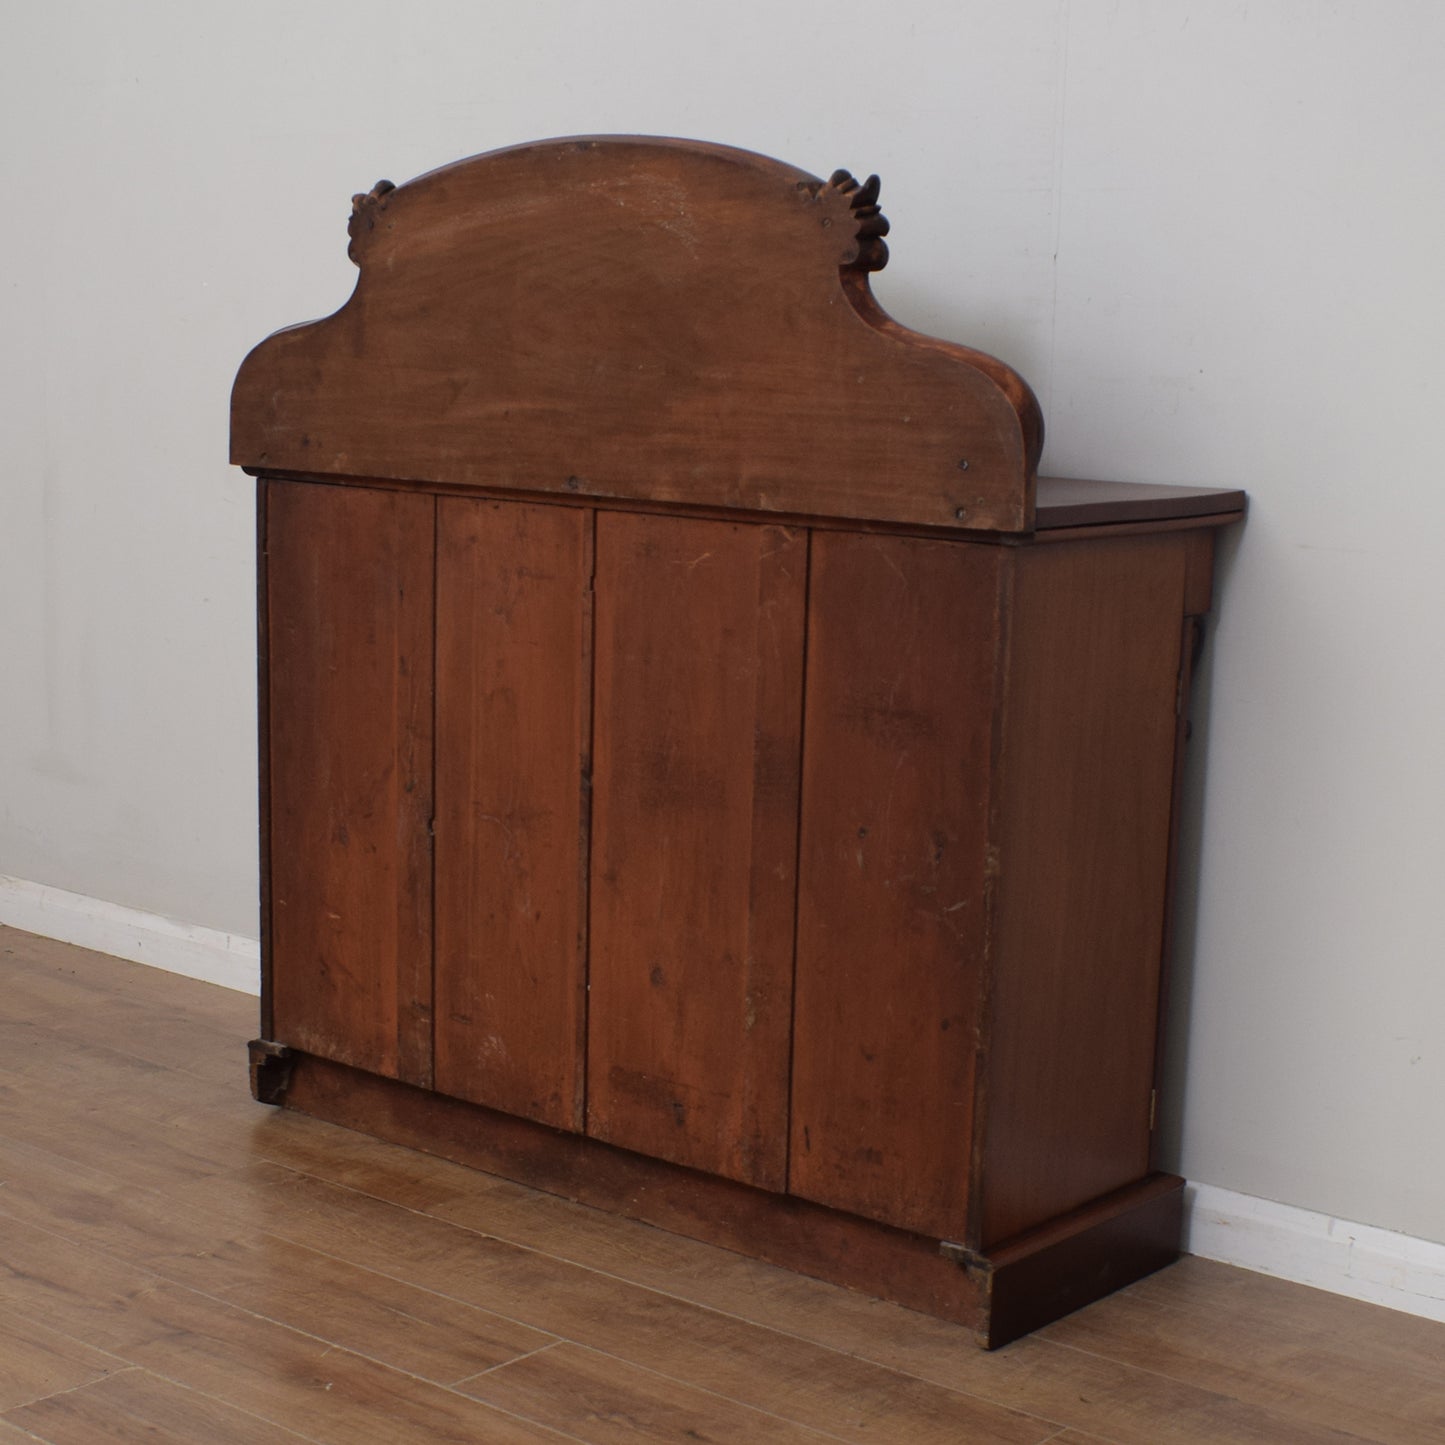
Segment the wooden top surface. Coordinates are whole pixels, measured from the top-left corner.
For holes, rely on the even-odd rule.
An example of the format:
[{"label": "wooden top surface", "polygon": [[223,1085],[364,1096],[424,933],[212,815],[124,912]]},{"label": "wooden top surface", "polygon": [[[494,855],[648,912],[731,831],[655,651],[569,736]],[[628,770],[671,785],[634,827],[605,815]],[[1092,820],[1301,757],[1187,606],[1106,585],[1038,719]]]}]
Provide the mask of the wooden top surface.
[{"label": "wooden top surface", "polygon": [[1197,517],[1232,521],[1245,509],[1247,498],[1243,490],[1172,486],[1051,477],[1037,478],[1035,527],[1039,532],[1072,527],[1166,522]]},{"label": "wooden top surface", "polygon": [[333,317],[273,334],[246,358],[233,388],[232,461],[251,469],[702,506],[1013,534],[1031,531],[1042,420],[1034,394],[1013,370],[983,353],[911,332],[886,316],[869,292],[867,275],[887,260],[876,177],[860,185],[845,171],[825,181],[757,154],[697,143],[635,136],[551,140],[480,156],[354,199],[350,253],[362,271],[354,295]]}]

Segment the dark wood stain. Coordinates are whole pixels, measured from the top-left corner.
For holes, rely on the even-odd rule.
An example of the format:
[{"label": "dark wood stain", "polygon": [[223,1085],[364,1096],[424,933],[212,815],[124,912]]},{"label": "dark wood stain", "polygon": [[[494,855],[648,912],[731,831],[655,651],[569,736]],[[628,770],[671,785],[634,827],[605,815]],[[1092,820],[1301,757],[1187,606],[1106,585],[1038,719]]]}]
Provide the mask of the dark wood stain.
[{"label": "dark wood stain", "polygon": [[590,766],[591,516],[569,509],[444,498],[438,502],[437,572],[436,1085],[439,1090],[562,1127],[582,1127],[585,1006],[584,782]]},{"label": "dark wood stain", "polygon": [[432,561],[435,500],[429,496],[272,483],[268,487],[266,568],[268,687],[270,902],[269,1002],[275,1034],[301,1048],[418,1084],[431,1083],[431,885]]},{"label": "dark wood stain", "polygon": [[701,503],[1021,531],[1031,526],[1033,476],[1043,433],[1037,403],[1020,377],[990,356],[900,328],[876,306],[859,263],[860,220],[845,189],[763,157],[719,147],[644,138],[614,137],[523,146],[458,163],[377,197],[367,205],[350,251],[362,270],[355,295],[330,319],[276,333],[245,361],[233,395],[232,461],[252,467],[516,487],[529,491]]},{"label": "dark wood stain", "polygon": [[1175,750],[1185,543],[1168,537],[1084,542],[1013,552],[1010,635],[998,769],[998,899],[993,932],[979,1231],[986,1248],[1148,1173],[1155,1041]]},{"label": "dark wood stain", "polygon": [[806,538],[785,529],[654,517],[599,516],[597,538],[597,649],[588,1132],[599,1138],[749,1183],[784,1187],[788,1057]]},{"label": "dark wood stain", "polygon": [[986,919],[989,776],[1001,550],[904,539],[827,535],[814,538],[809,635],[789,1188],[801,1196],[926,1234],[951,1238],[964,1230]]},{"label": "dark wood stain", "polygon": [[816,177],[758,156],[695,143],[615,137],[520,146],[356,196],[350,232],[357,292],[332,318],[276,334],[247,357],[233,391],[233,459],[259,473],[263,1016],[253,1055],[259,1096],[960,1320],[994,1345],[1164,1264],[1178,1249],[1178,1181],[1153,1169],[1153,1116],[1193,622],[1210,608],[1214,532],[1243,516],[1243,493],[1035,478],[1043,424],[1025,382],[995,358],[903,329],[876,306],[867,278],[887,257],[876,178]]}]

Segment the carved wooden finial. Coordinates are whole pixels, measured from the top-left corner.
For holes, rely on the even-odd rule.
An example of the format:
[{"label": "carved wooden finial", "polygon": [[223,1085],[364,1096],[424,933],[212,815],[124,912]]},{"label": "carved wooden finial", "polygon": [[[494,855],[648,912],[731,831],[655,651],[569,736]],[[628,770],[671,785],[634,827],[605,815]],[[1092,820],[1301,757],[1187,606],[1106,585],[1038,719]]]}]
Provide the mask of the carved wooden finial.
[{"label": "carved wooden finial", "polygon": [[377,214],[386,208],[384,198],[397,187],[391,181],[384,179],[378,181],[369,193],[358,193],[353,195],[351,216],[348,225],[348,233],[351,239],[348,248],[348,255],[356,264],[360,264],[358,246],[362,236],[375,228]]},{"label": "carved wooden finial", "polygon": [[857,225],[859,252],[853,267],[867,271],[879,271],[888,263],[888,248],[883,238],[889,233],[889,223],[877,204],[881,185],[880,178],[874,173],[861,185],[847,169],[838,169],[831,176],[828,184],[847,198]]}]

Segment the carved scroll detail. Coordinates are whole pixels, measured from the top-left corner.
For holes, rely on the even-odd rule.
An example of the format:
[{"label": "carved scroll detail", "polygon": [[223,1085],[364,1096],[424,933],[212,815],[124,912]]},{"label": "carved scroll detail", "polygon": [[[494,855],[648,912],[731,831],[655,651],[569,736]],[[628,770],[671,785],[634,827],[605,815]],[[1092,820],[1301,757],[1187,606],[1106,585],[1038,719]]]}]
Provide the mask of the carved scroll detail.
[{"label": "carved scroll detail", "polygon": [[881,183],[877,174],[871,175],[861,185],[846,168],[833,171],[828,184],[847,199],[857,224],[858,256],[852,266],[867,271],[880,271],[887,263],[889,253],[884,238],[891,227],[878,205]]},{"label": "carved scroll detail", "polygon": [[348,257],[360,265],[359,247],[363,237],[375,229],[378,214],[386,209],[385,197],[397,187],[391,181],[384,179],[378,181],[369,193],[357,193],[352,196],[352,211],[348,226],[348,234],[351,238],[348,248]]}]

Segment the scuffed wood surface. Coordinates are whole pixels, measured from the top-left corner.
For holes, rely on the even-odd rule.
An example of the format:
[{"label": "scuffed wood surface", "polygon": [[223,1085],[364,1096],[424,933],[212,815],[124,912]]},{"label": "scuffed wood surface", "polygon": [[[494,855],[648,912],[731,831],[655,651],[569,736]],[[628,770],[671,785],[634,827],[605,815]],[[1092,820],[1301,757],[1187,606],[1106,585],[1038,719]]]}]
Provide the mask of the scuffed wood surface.
[{"label": "scuffed wood surface", "polygon": [[961,1238],[966,1230],[976,1042],[981,1024],[984,980],[990,769],[999,634],[998,577],[1004,551],[903,538],[818,534],[812,543],[789,1188],[802,1197],[936,1237]]},{"label": "scuffed wood surface", "polygon": [[423,495],[272,482],[268,487],[266,578],[270,670],[268,705],[270,954],[268,962],[274,1027],[287,1042],[330,1058],[423,1085],[432,1082],[432,877],[429,826],[432,790],[432,659],[434,499]]},{"label": "scuffed wood surface", "polygon": [[591,912],[588,1134],[642,1153],[776,1190],[785,1184],[794,893],[807,537],[782,528],[615,514],[598,517],[594,812]]},{"label": "scuffed wood surface", "polygon": [[586,510],[447,497],[438,500],[436,646],[437,786],[435,836],[436,1089],[567,1129],[582,1125],[585,1004],[585,894],[586,776],[590,730],[591,563],[592,517]]},{"label": "scuffed wood surface", "polygon": [[232,461],[256,470],[386,478],[1005,531],[1029,529],[1043,421],[1029,387],[1005,365],[971,349],[916,335],[887,318],[868,291],[867,274],[884,256],[875,180],[860,186],[844,171],[827,181],[755,154],[697,143],[612,136],[543,142],[461,161],[405,185],[357,196],[350,251],[362,270],[354,296],[332,318],[276,333],[246,358],[233,390]]}]

